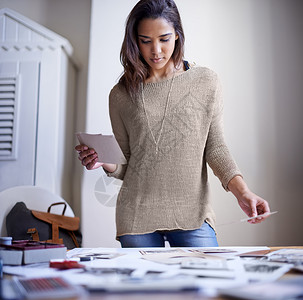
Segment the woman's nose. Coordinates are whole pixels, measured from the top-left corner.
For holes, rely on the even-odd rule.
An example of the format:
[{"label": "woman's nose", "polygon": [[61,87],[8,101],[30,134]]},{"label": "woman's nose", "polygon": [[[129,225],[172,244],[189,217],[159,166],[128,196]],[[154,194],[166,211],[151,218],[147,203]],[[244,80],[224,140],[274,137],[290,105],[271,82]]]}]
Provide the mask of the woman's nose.
[{"label": "woman's nose", "polygon": [[157,54],[161,53],[162,49],[161,51],[161,47],[160,43],[153,43],[152,48],[152,54]]}]

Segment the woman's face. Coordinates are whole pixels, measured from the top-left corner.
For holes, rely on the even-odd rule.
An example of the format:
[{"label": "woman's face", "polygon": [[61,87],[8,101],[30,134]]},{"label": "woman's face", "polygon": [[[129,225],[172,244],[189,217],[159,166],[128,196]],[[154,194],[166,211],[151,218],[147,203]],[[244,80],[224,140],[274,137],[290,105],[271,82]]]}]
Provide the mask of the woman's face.
[{"label": "woman's face", "polygon": [[175,48],[175,42],[178,38],[175,32],[174,27],[163,18],[152,19],[148,18],[141,21],[138,26],[138,44],[140,52],[142,56],[151,69],[155,71],[163,69],[167,64],[170,60]]}]

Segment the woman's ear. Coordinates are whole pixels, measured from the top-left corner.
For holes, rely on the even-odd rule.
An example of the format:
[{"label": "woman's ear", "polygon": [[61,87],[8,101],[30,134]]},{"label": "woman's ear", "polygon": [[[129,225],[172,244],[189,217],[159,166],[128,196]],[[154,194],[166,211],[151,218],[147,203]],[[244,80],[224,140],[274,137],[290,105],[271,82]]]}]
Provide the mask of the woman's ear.
[{"label": "woman's ear", "polygon": [[178,40],[179,36],[180,35],[176,34],[175,39],[176,40]]}]

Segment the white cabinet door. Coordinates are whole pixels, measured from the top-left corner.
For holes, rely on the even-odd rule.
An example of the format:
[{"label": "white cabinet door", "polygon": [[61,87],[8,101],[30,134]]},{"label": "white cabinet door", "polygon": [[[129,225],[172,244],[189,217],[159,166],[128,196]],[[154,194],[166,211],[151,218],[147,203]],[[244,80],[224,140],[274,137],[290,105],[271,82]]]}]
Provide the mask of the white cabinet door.
[{"label": "white cabinet door", "polygon": [[39,70],[40,66],[39,62],[29,61],[24,62],[1,62],[0,65],[0,191],[13,186],[20,185],[35,185],[36,148],[37,132],[39,78]]}]

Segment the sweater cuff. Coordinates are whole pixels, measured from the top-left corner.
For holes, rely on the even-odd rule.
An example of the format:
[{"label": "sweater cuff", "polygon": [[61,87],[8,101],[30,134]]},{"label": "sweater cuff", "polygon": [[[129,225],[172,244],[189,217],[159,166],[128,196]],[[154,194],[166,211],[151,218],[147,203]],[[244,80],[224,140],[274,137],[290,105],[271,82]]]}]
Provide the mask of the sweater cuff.
[{"label": "sweater cuff", "polygon": [[121,174],[122,169],[122,165],[118,164],[116,170],[112,172],[110,172],[106,170],[103,168],[104,172],[106,173],[108,177],[115,177],[119,176],[120,172]]}]

